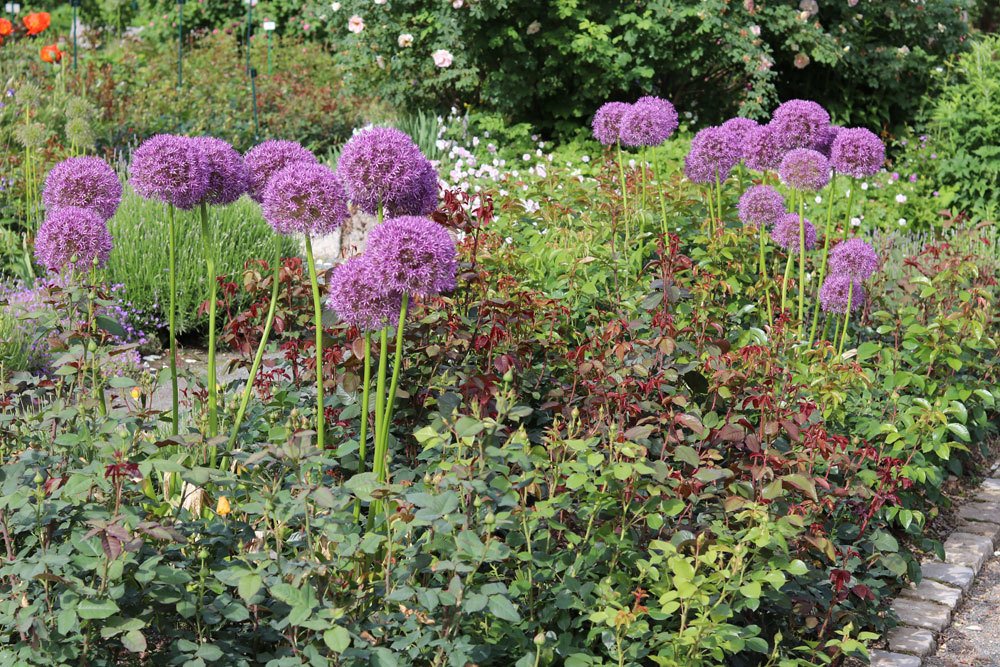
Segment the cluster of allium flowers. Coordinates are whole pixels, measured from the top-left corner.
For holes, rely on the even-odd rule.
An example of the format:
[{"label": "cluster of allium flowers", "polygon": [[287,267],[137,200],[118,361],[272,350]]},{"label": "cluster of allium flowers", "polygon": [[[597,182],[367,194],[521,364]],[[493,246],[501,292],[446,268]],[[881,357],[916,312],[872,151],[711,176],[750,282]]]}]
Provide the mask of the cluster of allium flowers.
[{"label": "cluster of allium flowers", "polygon": [[49,270],[57,271],[72,267],[84,273],[95,267],[99,268],[105,265],[113,246],[113,240],[101,215],[92,209],[68,206],[51,211],[40,227],[35,242],[35,255],[37,260]]},{"label": "cluster of allium flowers", "polygon": [[157,135],[142,143],[133,153],[129,171],[129,182],[137,193],[144,198],[160,200],[185,211],[197,206],[204,198],[209,185],[209,169],[204,156],[192,138],[172,135]]},{"label": "cluster of allium flowers", "polygon": [[789,151],[783,158],[779,167],[779,174],[783,182],[795,189],[807,191],[818,191],[825,187],[830,181],[830,168],[829,161],[820,153],[812,149],[800,148]]},{"label": "cluster of allium flowers", "polygon": [[734,140],[734,135],[719,125],[700,130],[692,140],[691,147],[685,161],[685,173],[690,180],[696,183],[713,183],[717,178],[721,181],[727,179],[732,169],[738,164],[742,154],[740,144]]},{"label": "cluster of allium flowers", "polygon": [[858,238],[851,238],[836,245],[830,253],[829,264],[831,274],[844,274],[863,281],[869,278],[877,271],[879,263],[877,254],[871,245]]},{"label": "cluster of allium flowers", "polygon": [[349,259],[335,267],[331,273],[327,305],[345,322],[367,332],[377,331],[388,326],[397,326],[400,314],[402,297],[400,292],[388,289],[385,281],[381,275],[373,269],[365,254]]},{"label": "cluster of allium flowers", "polygon": [[867,295],[860,280],[846,274],[834,274],[827,277],[822,286],[819,295],[821,308],[825,312],[843,314],[847,312],[848,299],[850,299],[851,311],[857,311],[864,305]]},{"label": "cluster of allium flowers", "polygon": [[223,140],[211,137],[199,137],[192,140],[202,155],[207,169],[208,186],[204,198],[205,203],[216,205],[225,205],[235,202],[249,189],[249,172],[243,157],[229,144]]},{"label": "cluster of allium flowers", "polygon": [[755,227],[770,226],[786,213],[784,196],[774,188],[766,185],[757,185],[749,188],[744,192],[739,201],[738,208],[739,218],[744,224]]},{"label": "cluster of allium flowers", "polygon": [[608,102],[601,106],[595,114],[592,123],[593,137],[602,144],[606,146],[614,145],[619,141],[621,124],[623,117],[631,105],[621,102]]},{"label": "cluster of allium flowers", "polygon": [[[788,213],[783,215],[776,221],[771,234],[772,240],[779,246],[791,254],[797,254],[800,249],[800,218],[798,214]],[[805,235],[805,249],[809,250],[815,248],[817,237],[817,233],[815,228],[809,220],[802,219]]]},{"label": "cluster of allium flowers", "polygon": [[264,217],[277,233],[284,234],[301,233],[311,235],[321,235],[331,233],[350,217],[347,201],[347,193],[340,176],[324,165],[305,162],[296,162],[288,165],[273,175],[269,180],[264,192],[262,207]]},{"label": "cluster of allium flowers", "polygon": [[429,215],[437,209],[439,200],[439,178],[437,170],[429,160],[424,160],[418,168],[417,178],[412,189],[396,202],[386,208],[385,214],[389,216],[404,215]]},{"label": "cluster of allium flowers", "polygon": [[786,150],[797,148],[807,148],[815,145],[820,138],[821,131],[830,125],[830,117],[828,113],[822,106],[815,102],[804,100],[793,99],[781,104],[773,113],[771,123],[779,138],[781,144]]},{"label": "cluster of allium flowers", "polygon": [[831,162],[836,171],[858,178],[870,177],[878,172],[882,167],[885,161],[885,146],[878,136],[864,128],[850,128],[839,131],[831,146]]},{"label": "cluster of allium flowers", "polygon": [[752,128],[747,133],[742,148],[744,163],[748,168],[763,172],[777,170],[785,153],[778,134],[772,126],[768,124]]},{"label": "cluster of allium flowers", "polygon": [[820,153],[830,160],[833,143],[840,132],[843,128],[834,125],[830,125],[820,129],[817,138],[811,148]]},{"label": "cluster of allium flowers", "polygon": [[722,129],[729,133],[731,139],[739,149],[741,158],[745,158],[746,143],[751,133],[760,127],[758,123],[750,119],[741,117],[734,117],[721,124]]},{"label": "cluster of allium flowers", "polygon": [[425,193],[427,186],[428,160],[409,136],[400,130],[386,127],[370,127],[356,134],[343,148],[337,170],[342,176],[352,201],[365,212],[375,215],[381,205],[384,213],[391,215],[420,214],[426,207],[415,210],[411,207],[416,203],[426,203],[419,193]]},{"label": "cluster of allium flowers", "polygon": [[627,146],[636,147],[646,146],[650,147],[660,145],[668,139],[678,127],[678,115],[675,108],[668,100],[653,96],[646,96],[639,99],[626,110],[621,119],[619,137],[622,144]]},{"label": "cluster of allium flowers", "polygon": [[58,163],[49,173],[46,179],[43,196],[46,209],[51,213],[61,208],[70,207],[84,208],[94,210],[105,222],[114,215],[120,203],[122,195],[122,186],[114,169],[104,161],[95,157],[73,157]]},{"label": "cluster of allium flowers", "polygon": [[372,229],[367,238],[365,254],[371,266],[391,290],[409,294],[432,295],[453,290],[456,284],[457,254],[454,241],[445,228],[427,218],[414,216],[402,216],[388,220]]},{"label": "cluster of allium flowers", "polygon": [[260,204],[263,200],[263,194],[268,181],[274,174],[290,164],[298,162],[318,163],[316,156],[297,142],[281,140],[268,140],[249,150],[244,157],[249,173],[249,196]]}]

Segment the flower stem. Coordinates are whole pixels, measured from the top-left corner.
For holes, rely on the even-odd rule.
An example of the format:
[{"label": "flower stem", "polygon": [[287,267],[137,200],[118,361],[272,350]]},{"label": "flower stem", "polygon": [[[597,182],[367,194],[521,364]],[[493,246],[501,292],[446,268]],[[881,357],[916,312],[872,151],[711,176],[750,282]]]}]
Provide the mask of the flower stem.
[{"label": "flower stem", "polygon": [[826,272],[829,252],[831,233],[833,201],[836,195],[836,184],[837,174],[835,170],[831,179],[828,204],[827,218],[824,230],[824,244],[822,258],[819,270],[819,278],[817,283],[816,294],[809,340],[809,347],[811,348],[815,340],[815,336],[819,319],[819,315],[820,303],[819,294],[826,276]]},{"label": "flower stem", "polygon": [[654,178],[656,182],[656,187],[659,197],[661,213],[661,230],[663,235],[667,236],[667,215],[663,184],[660,179],[661,173],[659,156],[658,152],[654,148],[653,155],[653,160]]},{"label": "flower stem", "polygon": [[380,353],[376,384],[375,427],[375,438],[373,468],[377,480],[382,481],[382,473],[384,466],[384,456],[381,451],[381,445],[378,435],[381,431],[385,413],[385,390],[388,362],[388,327],[381,329],[380,336]]},{"label": "flower stem", "polygon": [[793,255],[789,252],[787,256],[781,292],[780,312],[782,313],[786,310],[787,294],[787,287],[789,282]]},{"label": "flower stem", "polygon": [[855,182],[851,184],[848,196],[847,221],[844,228],[843,240],[847,240],[851,224],[852,214],[853,210],[857,183]]},{"label": "flower stem", "polygon": [[719,231],[724,230],[724,224],[722,210],[722,199],[721,195],[722,189],[718,169],[715,172],[716,200],[716,211],[719,223]]},{"label": "flower stem", "polygon": [[765,244],[766,228],[763,224],[759,224],[759,266],[761,281],[765,293],[768,321],[771,326],[773,326],[774,317],[770,294],[770,288],[767,282],[766,274],[765,251]]},{"label": "flower stem", "polygon": [[[201,228],[207,271],[207,276],[209,292],[209,329],[207,382],[208,386],[208,436],[214,438],[218,433],[217,379],[216,374],[216,330],[217,286],[215,255],[215,251],[209,226],[207,203],[203,201],[200,206],[201,220]],[[211,448],[210,464],[214,467],[215,447]]]},{"label": "flower stem", "polygon": [[849,288],[847,302],[844,319],[844,324],[839,346],[838,354],[842,357],[847,336],[851,310],[852,306],[853,286],[853,278],[849,284]]},{"label": "flower stem", "polygon": [[[361,407],[361,420],[359,440],[359,455],[358,474],[364,473],[366,465],[367,443],[367,434],[369,415],[371,368],[370,360],[371,354],[371,333],[366,331],[364,337],[364,359],[362,396]],[[356,521],[360,516],[360,500],[355,499],[354,516]]]},{"label": "flower stem", "polygon": [[805,233],[804,202],[804,194],[799,192],[799,264],[798,299],[798,328],[799,338],[801,339],[804,329],[804,304],[805,282]]},{"label": "flower stem", "polygon": [[169,313],[168,317],[169,325],[169,360],[171,380],[171,393],[172,409],[171,434],[176,436],[179,432],[179,394],[177,368],[176,320],[176,294],[177,290],[176,281],[176,215],[174,205],[169,205],[169,226],[168,230],[169,238]]},{"label": "flower stem", "polygon": [[403,355],[404,331],[405,318],[408,310],[409,294],[403,293],[396,335],[393,371],[389,388],[382,427],[381,438],[383,456],[388,452],[388,438],[399,380]]},{"label": "flower stem", "polygon": [[317,447],[322,450],[325,444],[325,412],[324,389],[323,338],[324,332],[322,322],[322,309],[318,278],[310,236],[306,234],[305,239],[305,246],[313,299],[315,335],[317,410]]},{"label": "flower stem", "polygon": [[622,192],[623,210],[623,217],[627,216],[628,206],[628,199],[627,186],[624,169],[623,154],[620,142],[616,143],[617,148],[619,172]]}]

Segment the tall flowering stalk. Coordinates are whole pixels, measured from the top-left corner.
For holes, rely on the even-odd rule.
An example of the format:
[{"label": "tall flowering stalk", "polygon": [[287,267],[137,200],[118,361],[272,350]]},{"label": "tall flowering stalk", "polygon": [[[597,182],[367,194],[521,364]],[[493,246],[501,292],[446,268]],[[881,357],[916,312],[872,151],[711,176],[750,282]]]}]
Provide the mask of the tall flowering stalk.
[{"label": "tall flowering stalk", "polygon": [[690,151],[685,159],[685,174],[692,182],[708,186],[709,232],[714,238],[717,221],[721,229],[724,224],[722,209],[721,184],[727,179],[742,157],[742,145],[741,136],[722,126],[713,126],[699,131],[692,140]]},{"label": "tall flowering stalk", "polygon": [[829,260],[830,275],[824,282],[819,294],[819,300],[824,311],[830,313],[844,313],[843,330],[840,334],[838,353],[842,355],[846,340],[851,312],[863,307],[866,297],[862,283],[877,271],[879,262],[877,254],[869,244],[858,238],[853,238],[835,245]]},{"label": "tall flowering stalk", "polygon": [[627,216],[628,208],[628,196],[620,131],[623,116],[630,108],[629,104],[621,102],[607,102],[598,109],[592,121],[592,130],[594,138],[604,146],[615,146],[617,155],[617,161],[622,197],[623,215]]},{"label": "tall flowering stalk", "polygon": [[814,248],[816,243],[816,231],[811,222],[803,218],[797,213],[789,213],[784,215],[775,223],[771,236],[776,245],[784,249],[787,254],[786,262],[781,290],[780,311],[785,311],[787,300],[787,289],[789,281],[793,257],[797,254],[801,255],[804,251]]},{"label": "tall flowering stalk", "polygon": [[738,210],[740,219],[745,225],[756,228],[758,232],[759,258],[758,265],[761,283],[765,291],[768,322],[773,325],[774,319],[770,290],[767,285],[766,273],[765,248],[767,228],[775,224],[785,213],[785,204],[784,197],[773,186],[759,185],[750,188],[744,192],[739,201]]},{"label": "tall flowering stalk", "polygon": [[[665,198],[658,168],[658,160],[655,149],[663,144],[676,130],[679,124],[677,112],[672,103],[665,99],[654,96],[645,96],[640,98],[626,109],[621,118],[619,132],[619,144],[642,149],[642,182],[644,205],[648,182],[646,176],[647,158],[647,149],[654,149],[654,159],[653,176],[656,181],[662,217],[661,227],[666,228],[666,219]],[[626,247],[629,243],[628,235],[630,228],[626,220]]]}]

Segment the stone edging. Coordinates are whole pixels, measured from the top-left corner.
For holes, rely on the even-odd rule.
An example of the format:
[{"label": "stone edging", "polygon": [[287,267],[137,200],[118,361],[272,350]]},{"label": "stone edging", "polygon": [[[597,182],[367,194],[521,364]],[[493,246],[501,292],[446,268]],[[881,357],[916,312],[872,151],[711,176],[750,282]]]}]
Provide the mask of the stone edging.
[{"label": "stone edging", "polygon": [[[946,557],[944,562],[933,560],[922,563],[922,582],[903,590],[892,606],[900,620],[900,624],[886,635],[888,651],[876,650],[871,652],[871,667],[921,667],[925,658],[937,652],[936,635],[948,627],[954,611],[971,588],[975,578],[1000,545],[1000,478],[988,478],[980,486],[971,501],[960,507],[957,514],[959,523],[944,545]],[[1000,464],[992,468],[995,476]]]}]

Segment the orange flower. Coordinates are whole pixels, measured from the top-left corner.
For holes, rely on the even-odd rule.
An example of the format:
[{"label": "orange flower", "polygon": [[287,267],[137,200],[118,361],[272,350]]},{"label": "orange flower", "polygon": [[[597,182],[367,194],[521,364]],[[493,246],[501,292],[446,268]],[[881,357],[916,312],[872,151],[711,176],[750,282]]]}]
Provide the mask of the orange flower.
[{"label": "orange flower", "polygon": [[55,43],[54,44],[43,47],[40,52],[41,58],[44,62],[56,64],[60,62],[63,55],[63,53]]},{"label": "orange flower", "polygon": [[13,34],[13,26],[10,20],[4,18],[0,18],[0,38]]},{"label": "orange flower", "polygon": [[39,12],[26,15],[23,19],[23,22],[28,31],[28,35],[36,35],[42,32],[48,28],[51,22],[50,14],[47,12]]}]

